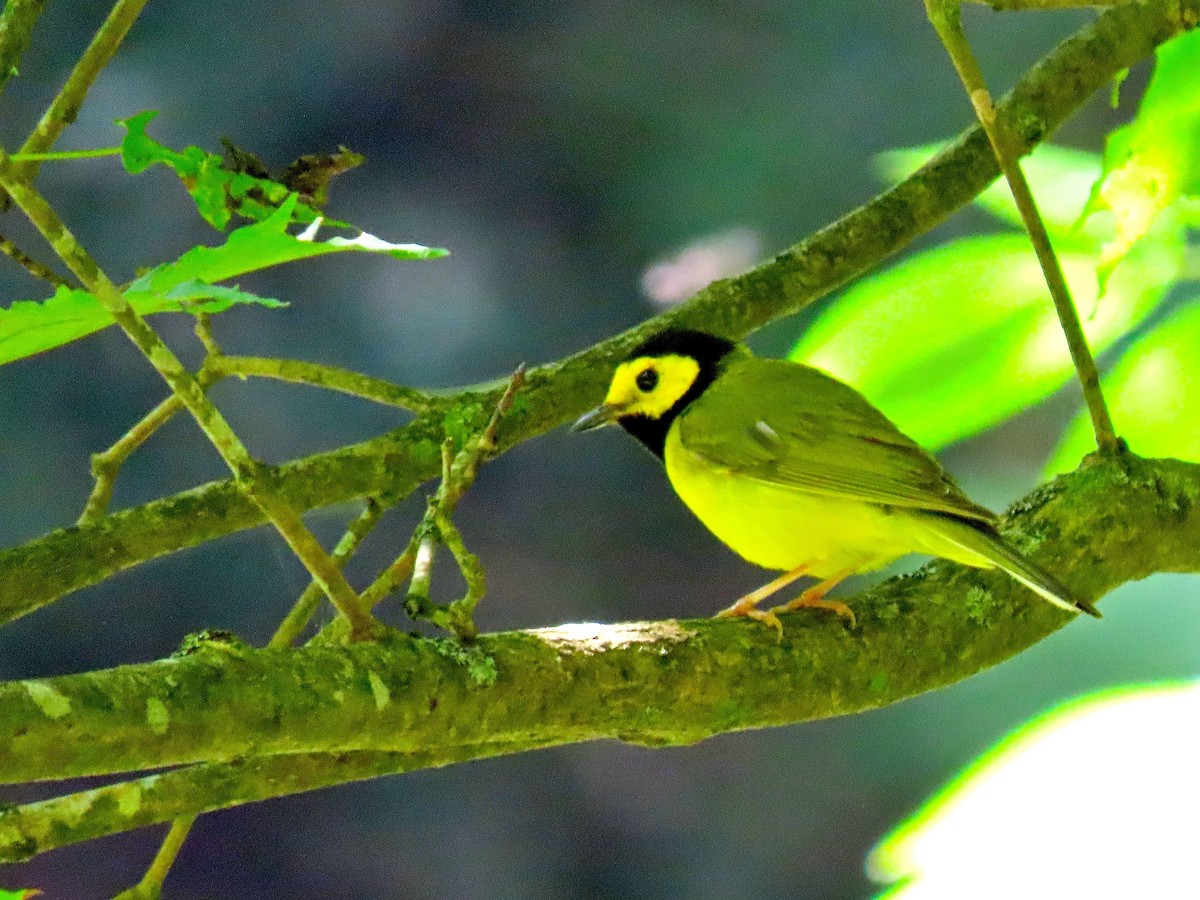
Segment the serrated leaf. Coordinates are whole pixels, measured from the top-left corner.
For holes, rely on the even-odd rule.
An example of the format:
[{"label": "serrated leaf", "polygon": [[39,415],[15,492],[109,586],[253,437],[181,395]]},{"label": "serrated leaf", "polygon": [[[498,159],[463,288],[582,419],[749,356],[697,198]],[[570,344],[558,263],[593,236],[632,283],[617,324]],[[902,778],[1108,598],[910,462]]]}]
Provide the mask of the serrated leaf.
[{"label": "serrated leaf", "polygon": [[[60,287],[52,297],[42,301],[16,301],[10,308],[0,310],[0,365],[28,357],[82,338],[114,324],[112,317],[93,294],[84,290]],[[158,292],[132,285],[125,295],[132,307],[142,315],[170,312],[218,313],[236,304],[256,304],[273,308],[287,305],[277,300],[257,296],[234,287],[214,286],[194,280],[174,285],[168,291]]]},{"label": "serrated leaf", "polygon": [[[234,230],[220,247],[194,247],[175,261],[151,269],[132,282],[124,294],[135,310],[144,315],[166,312],[217,313],[237,304],[255,304],[274,309],[287,304],[217,283],[245,274],[291,261],[340,252],[374,252],[399,259],[429,259],[448,255],[446,250],[414,244],[395,244],[366,233],[352,239],[337,237],[323,241],[316,238],[319,220],[297,236],[286,231],[297,199],[293,194],[266,220]],[[17,301],[8,309],[0,309],[0,365],[71,342],[114,324],[110,315],[90,292],[62,287],[45,301]]]},{"label": "serrated leaf", "polygon": [[[1048,233],[1057,239],[1103,241],[1111,239],[1114,230],[1108,217],[1092,217],[1081,223],[1081,218],[1093,186],[1101,171],[1102,159],[1098,154],[1043,143],[1021,161],[1022,169],[1033,193]],[[900,180],[915,171],[946,145],[941,143],[886,151],[875,158],[875,168],[889,180]],[[1000,178],[974,199],[975,203],[1007,224],[1023,229],[1023,224],[1007,183]]]},{"label": "serrated leaf", "polygon": [[[1135,453],[1150,457],[1172,457],[1200,463],[1200,353],[1200,297],[1196,297],[1130,345],[1110,372],[1101,377],[1102,388],[1116,428]],[[1083,456],[1096,448],[1089,417],[1082,411],[1070,424],[1047,466],[1047,472],[1053,474],[1075,468]]]},{"label": "serrated leaf", "polygon": [[[790,358],[823,368],[858,388],[917,441],[934,449],[976,433],[1047,397],[1071,377],[1073,371],[1063,336],[1034,253],[1023,235],[966,238],[918,255],[853,286],[815,321],[794,347]],[[1077,251],[1062,252],[1061,260],[1093,351],[1101,351],[1143,319],[1157,305],[1180,268],[1181,248],[1163,243],[1148,244],[1115,273],[1108,295],[1097,303],[1094,254]]]},{"label": "serrated leaf", "polygon": [[1157,49],[1155,69],[1134,122],[1111,132],[1105,148],[1103,174],[1093,187],[1087,211],[1110,210],[1115,218],[1115,236],[1104,248],[1097,270],[1102,283],[1137,242],[1147,235],[1159,216],[1184,196],[1200,194],[1200,95],[1195,74],[1200,71],[1200,29],[1181,34]]},{"label": "serrated leaf", "polygon": [[379,253],[399,259],[432,259],[448,255],[448,250],[409,243],[401,244],[391,243],[364,232],[354,239],[337,237],[323,241],[316,238],[319,220],[298,235],[289,234],[287,228],[292,216],[292,207],[297,201],[294,193],[264,221],[241,227],[230,233],[225,243],[216,247],[196,247],[183,254],[177,261],[158,267],[149,274],[154,289],[163,290],[192,278],[210,284],[283,263],[338,252],[353,251]]}]

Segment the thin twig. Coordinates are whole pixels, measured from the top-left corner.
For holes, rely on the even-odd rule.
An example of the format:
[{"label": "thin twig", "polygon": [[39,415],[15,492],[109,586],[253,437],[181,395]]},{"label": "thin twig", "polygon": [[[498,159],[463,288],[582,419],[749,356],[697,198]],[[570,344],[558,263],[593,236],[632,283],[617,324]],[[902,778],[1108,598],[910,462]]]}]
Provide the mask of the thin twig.
[{"label": "thin twig", "polygon": [[[116,478],[125,461],[160,428],[184,407],[180,397],[173,393],[148,413],[107,449],[91,456],[91,469],[95,484],[77,523],[81,525],[104,515],[112,498]],[[197,316],[195,333],[206,351],[206,359],[195,379],[202,389],[206,391],[221,377],[204,368],[208,363],[221,357],[222,352],[212,335],[210,315],[202,314]]]},{"label": "thin twig", "polygon": [[70,281],[39,261],[30,256],[22,250],[10,239],[0,234],[0,251],[15,261],[36,278],[46,281],[57,287],[73,287]]},{"label": "thin twig", "polygon": [[96,148],[67,151],[62,151],[31,153],[14,153],[9,156],[15,163],[38,162],[53,162],[112,157],[121,155],[122,150],[119,146],[109,148]]},{"label": "thin twig", "polygon": [[[114,55],[148,0],[117,0],[106,19],[101,25],[64,84],[20,149],[21,154],[43,153],[49,150],[66,127],[73,122],[92,84]],[[36,171],[37,162],[23,164],[29,167],[23,174],[31,178]]]},{"label": "thin twig", "polygon": [[[472,613],[486,592],[485,572],[477,557],[470,553],[451,518],[460,499],[473,483],[481,462],[495,451],[500,418],[510,409],[516,393],[525,383],[525,367],[522,363],[512,375],[505,391],[496,405],[487,425],[480,435],[467,441],[458,453],[454,454],[452,441],[448,436],[442,443],[442,477],[438,489],[427,505],[426,514],[414,534],[415,548],[412,565],[412,580],[404,608],[413,620],[424,620],[449,631],[464,641],[472,641],[478,635]],[[433,563],[438,543],[445,544],[451,551],[467,584],[467,594],[445,606],[432,603],[429,594]],[[412,542],[400,559],[405,561],[413,547]]]},{"label": "thin twig", "polygon": [[197,813],[174,819],[149,867],[138,884],[114,896],[112,900],[159,900],[163,883],[198,817]]},{"label": "thin twig", "polygon": [[1114,429],[1100,386],[1098,371],[1085,336],[1063,272],[1018,161],[1018,154],[1011,149],[1005,124],[999,119],[984,77],[962,28],[960,0],[925,0],[927,13],[959,75],[1008,183],[1042,269],[1079,379],[1091,419],[1098,447],[1103,452],[1118,453],[1122,445]]},{"label": "thin twig", "polygon": [[[198,315],[196,334],[208,353],[195,379],[205,392],[217,382],[229,376],[271,378],[343,392],[368,400],[417,412],[425,411],[435,404],[435,398],[421,391],[337,367],[297,360],[226,356],[212,337],[209,315]],[[147,414],[110,447],[92,456],[92,468],[95,484],[77,524],[93,521],[105,513],[112,496],[115,480],[126,459],[152,435],[184,407],[179,397],[173,393]]]},{"label": "thin twig", "polygon": [[[344,568],[345,564],[358,549],[365,538],[375,527],[382,516],[398,498],[378,498],[370,497],[357,517],[352,521],[335,547],[332,556],[336,564]],[[267,647],[286,647],[292,644],[308,624],[324,595],[315,580],[301,594],[268,643]]]},{"label": "thin twig", "polygon": [[[443,531],[441,526],[450,523],[450,517],[462,496],[473,481],[481,461],[496,451],[499,420],[511,407],[516,393],[525,382],[525,370],[523,365],[513,373],[483,432],[455,455],[451,440],[442,441],[442,478],[437,491],[429,500],[425,514],[414,531],[407,548],[360,594],[363,608],[369,611],[406,581],[411,582],[405,601],[406,612],[415,620],[423,620],[451,631],[464,640],[473,639],[475,632],[471,614],[485,591],[483,570],[477,559],[467,551],[461,537],[453,525]],[[467,595],[443,608],[429,601],[429,588],[439,535],[447,544],[459,565],[468,586]],[[336,638],[336,627],[332,634],[319,636],[319,643]]]},{"label": "thin twig", "polygon": [[218,358],[206,364],[209,369],[220,376],[259,377],[318,387],[349,394],[371,401],[420,413],[434,405],[435,399],[425,392],[338,367],[298,360],[229,355]]},{"label": "thin twig", "polygon": [[[172,394],[157,405],[106,450],[93,454],[91,458],[91,469],[94,480],[93,488],[76,524],[81,525],[98,519],[105,514],[112,497],[118,472],[127,458],[163,425],[184,407],[177,395]],[[199,381],[203,388],[208,386],[201,377]]]}]

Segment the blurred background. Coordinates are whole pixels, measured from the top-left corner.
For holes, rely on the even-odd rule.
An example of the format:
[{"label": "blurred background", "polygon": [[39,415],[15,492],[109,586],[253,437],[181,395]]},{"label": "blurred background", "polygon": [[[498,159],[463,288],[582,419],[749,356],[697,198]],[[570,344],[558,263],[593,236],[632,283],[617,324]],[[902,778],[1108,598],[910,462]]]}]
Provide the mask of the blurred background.
[{"label": "blurred background", "polygon": [[[122,135],[112,120],[157,108],[151,134],[168,145],[218,149],[223,136],[280,168],[298,155],[350,146],[369,162],[334,182],[328,212],[387,239],[449,247],[448,260],[407,263],[356,255],[304,262],[242,280],[243,287],[291,302],[288,310],[239,309],[216,319],[216,334],[230,352],[303,357],[426,388],[473,382],[573,352],[654,314],[641,282],[650,267],[699,239],[721,234],[740,253],[763,259],[867,200],[881,188],[870,167],[877,152],[951,136],[970,120],[969,106],[918,2],[628,2],[248,2],[153,0],[59,148],[114,146]],[[342,787],[202,818],[166,884],[169,897],[864,897],[874,892],[863,861],[877,840],[955,772],[1019,722],[1067,696],[1112,684],[1194,674],[1200,666],[1198,580],[1162,575],[1121,589],[1104,603],[1104,622],[1079,621],[1015,659],[951,689],[855,717],[716,738],[695,747],[652,751],[605,741]],[[525,444],[486,468],[457,515],[462,533],[487,566],[490,591],[478,614],[485,630],[710,614],[764,579],[692,521],[652,459],[617,432],[583,437],[560,432]],[[274,532],[262,528],[154,562],[71,596],[0,631],[0,678],[42,676],[162,657],[190,631],[218,626],[263,643],[306,581]],[[0,544],[10,546],[76,520],[90,489],[88,455],[107,446],[165,394],[163,386],[125,337],[114,329],[0,370]],[[113,159],[45,166],[41,184],[89,249],[118,281],[197,244],[219,242],[166,169],[130,178]],[[222,383],[213,395],[257,456],[276,462],[359,440],[403,423],[403,413],[291,385]],[[998,509],[1030,490],[1077,398],[1072,386],[1036,409],[942,455],[971,496]],[[22,140],[108,9],[101,1],[51,2],[4,100],[0,137],[9,148]],[[41,886],[49,897],[105,897],[139,879],[163,832],[158,828],[61,850],[3,872],[4,886]],[[225,476],[224,467],[196,428],[180,416],[131,460],[119,478],[114,509]],[[967,29],[998,93],[1089,13],[1006,14],[968,8]],[[349,571],[359,585],[403,546],[423,504],[413,497],[387,518]],[[1058,135],[1061,142],[1095,151],[1121,117],[1098,97]],[[750,341],[762,353],[784,354],[807,324],[802,316],[766,328]],[[155,325],[190,363],[200,359],[188,317],[163,317]],[[2,302],[48,293],[13,265],[0,265]],[[968,210],[924,240],[924,247],[989,225]],[[309,522],[332,543],[353,508],[314,512]],[[17,212],[9,211],[0,231],[47,259]],[[434,590],[449,599],[460,587],[446,564]],[[5,788],[0,802],[42,795]]]}]

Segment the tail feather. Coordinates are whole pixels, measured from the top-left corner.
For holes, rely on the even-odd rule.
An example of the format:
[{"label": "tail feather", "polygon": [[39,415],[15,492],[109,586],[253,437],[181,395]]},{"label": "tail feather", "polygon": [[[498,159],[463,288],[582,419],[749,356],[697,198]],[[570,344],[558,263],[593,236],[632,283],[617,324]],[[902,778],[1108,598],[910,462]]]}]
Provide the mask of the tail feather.
[{"label": "tail feather", "polygon": [[1077,597],[1056,578],[1032,562],[1012,547],[988,525],[945,516],[940,518],[945,522],[954,526],[939,529],[943,537],[960,547],[983,558],[1053,604],[1067,610],[1086,613],[1100,619],[1101,615],[1092,603]]}]

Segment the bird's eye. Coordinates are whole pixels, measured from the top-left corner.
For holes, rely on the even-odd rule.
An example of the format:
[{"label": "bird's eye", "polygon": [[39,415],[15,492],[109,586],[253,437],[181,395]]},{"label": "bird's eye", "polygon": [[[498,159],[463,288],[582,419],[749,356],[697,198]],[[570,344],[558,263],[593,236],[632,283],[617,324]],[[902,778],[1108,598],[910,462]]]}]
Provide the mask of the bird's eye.
[{"label": "bird's eye", "polygon": [[648,393],[654,390],[658,383],[658,374],[653,368],[649,368],[642,371],[636,376],[635,383],[638,389],[644,393]]}]

